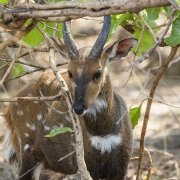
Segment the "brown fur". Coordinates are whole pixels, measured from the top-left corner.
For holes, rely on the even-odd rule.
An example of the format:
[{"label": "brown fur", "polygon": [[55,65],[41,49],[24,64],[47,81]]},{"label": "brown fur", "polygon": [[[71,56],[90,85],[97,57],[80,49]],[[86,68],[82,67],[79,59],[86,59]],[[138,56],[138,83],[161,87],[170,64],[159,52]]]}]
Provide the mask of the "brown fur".
[{"label": "brown fur", "polygon": [[[115,180],[124,179],[125,177],[128,162],[131,155],[132,143],[132,129],[128,114],[126,105],[123,99],[113,91],[110,79],[105,69],[107,54],[103,54],[100,61],[89,61],[86,55],[89,50],[88,48],[80,50],[81,58],[76,61],[69,61],[68,69],[73,75],[73,79],[68,78],[67,73],[63,76],[73,96],[73,101],[75,101],[74,97],[74,93],[79,80],[82,76],[77,73],[77,68],[81,67],[86,78],[86,87],[83,99],[87,108],[93,105],[96,99],[99,98],[103,100],[107,103],[107,107],[100,111],[93,119],[91,116],[87,115],[80,116],[82,129],[84,140],[85,160],[89,171],[93,179],[109,179]],[[50,170],[65,174],[72,174],[76,173],[77,169],[76,159],[74,154],[61,161],[57,160],[74,151],[74,134],[72,133],[61,134],[51,138],[44,137],[52,128],[60,126],[68,127],[72,128],[72,124],[68,121],[66,101],[61,99],[60,101],[48,102],[49,106],[44,102],[23,101],[18,103],[14,103],[10,105],[6,118],[9,127],[12,133],[12,142],[15,148],[20,167],[20,173],[21,179],[27,180],[32,178],[34,169],[33,168],[39,163],[43,163],[44,169],[50,169]],[[60,91],[59,84],[52,72],[49,71],[44,73],[38,81],[27,87],[16,96],[41,96],[42,93],[45,96],[55,95]],[[92,136],[98,136],[102,137],[110,134],[117,135],[120,133],[122,137],[122,143],[117,146],[116,148],[112,149],[110,153],[106,152],[103,155],[99,150],[92,146],[90,140]],[[102,76],[99,80],[92,81],[92,78],[95,72],[100,69],[102,70]],[[62,112],[67,112],[64,114],[60,114],[52,109],[50,106]],[[41,175],[42,179],[47,179],[42,175]],[[27,173],[26,173],[29,169],[33,169]]]}]

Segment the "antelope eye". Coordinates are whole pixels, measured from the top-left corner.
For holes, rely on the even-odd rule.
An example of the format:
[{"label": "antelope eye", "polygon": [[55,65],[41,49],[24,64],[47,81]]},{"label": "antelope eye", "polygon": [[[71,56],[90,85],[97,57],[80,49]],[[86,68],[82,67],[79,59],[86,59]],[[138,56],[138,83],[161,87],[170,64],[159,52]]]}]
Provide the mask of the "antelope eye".
[{"label": "antelope eye", "polygon": [[69,78],[73,78],[73,77],[72,73],[68,70],[68,74]]},{"label": "antelope eye", "polygon": [[99,79],[102,75],[102,71],[100,70],[95,73],[94,74],[92,79],[95,80]]}]

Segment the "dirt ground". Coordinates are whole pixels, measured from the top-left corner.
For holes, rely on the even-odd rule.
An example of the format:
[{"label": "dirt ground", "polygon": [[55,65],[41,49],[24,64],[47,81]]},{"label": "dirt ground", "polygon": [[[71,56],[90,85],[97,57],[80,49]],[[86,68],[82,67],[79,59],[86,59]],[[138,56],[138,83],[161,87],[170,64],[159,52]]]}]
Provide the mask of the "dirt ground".
[{"label": "dirt ground", "polygon": [[[180,74],[180,62],[177,62],[175,67],[179,67],[172,70],[174,74],[166,74],[161,81],[157,89],[153,104],[151,110],[149,122],[146,135],[146,139],[145,144],[151,155],[152,159],[152,173],[151,180],[180,180],[180,110],[180,82],[179,84]],[[128,70],[128,65],[127,61],[122,61],[124,62],[111,64],[109,68],[111,70],[112,82],[115,90],[119,92],[123,96],[127,103],[129,108],[134,107],[140,105],[143,100],[147,97],[154,77],[151,73],[147,75],[147,70],[144,69],[144,64],[135,69],[134,70],[128,83],[126,84],[130,74],[130,70]],[[15,179],[14,168],[12,172],[10,167],[5,158],[5,148],[3,144],[2,146],[3,137],[6,131],[4,120],[0,115],[0,175],[1,173],[0,180],[11,180]],[[139,142],[143,120],[143,116],[145,111],[147,100],[142,104],[141,117],[138,124],[133,132],[134,136],[134,150],[133,157],[138,155]],[[128,175],[128,179],[134,180],[136,176],[137,162],[136,160],[132,160],[129,165]],[[143,162],[143,179],[146,179],[148,162],[146,155]],[[90,36],[84,40],[78,40],[81,47],[83,43],[90,44],[94,41],[94,36]],[[11,96],[14,92],[11,87],[10,94],[2,92],[0,93],[0,97],[4,97]],[[29,83],[28,79],[36,79],[35,77],[29,76],[21,86]],[[1,103],[0,108],[1,115],[5,112]],[[99,29],[95,27],[91,33],[96,33]],[[21,89],[18,86],[17,89]],[[5,103],[5,108],[7,105]]]}]

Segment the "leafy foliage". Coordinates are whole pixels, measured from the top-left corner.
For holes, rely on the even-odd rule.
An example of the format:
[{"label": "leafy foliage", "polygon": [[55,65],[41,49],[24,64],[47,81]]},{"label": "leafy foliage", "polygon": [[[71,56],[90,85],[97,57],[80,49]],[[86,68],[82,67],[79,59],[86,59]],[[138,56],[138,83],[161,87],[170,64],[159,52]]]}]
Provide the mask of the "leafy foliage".
[{"label": "leafy foliage", "polygon": [[179,6],[180,3],[180,0],[176,0],[176,2]]},{"label": "leafy foliage", "polygon": [[50,131],[47,135],[44,136],[46,137],[50,137],[48,138],[53,137],[59,135],[57,134],[62,134],[70,132],[73,132],[71,128],[69,127],[57,127],[59,128],[55,128]]},{"label": "leafy foliage", "polygon": [[[132,49],[134,52],[137,48],[137,50],[136,54],[139,56],[143,53],[147,51],[148,49],[152,48],[155,42],[154,39],[153,34],[156,35],[154,34],[158,31],[157,22],[159,16],[162,11],[167,13],[167,15],[171,15],[171,11],[170,7],[158,7],[154,8],[149,8],[145,10],[138,14],[128,13],[115,15],[111,15],[112,23],[108,40],[111,38],[113,33],[114,33],[118,26],[129,27],[131,28],[132,34],[133,37],[139,40],[138,47]],[[34,46],[39,46],[44,40],[45,39],[43,33],[44,33],[49,36],[63,37],[62,36],[62,23],[46,22],[39,22],[37,26],[38,28],[33,29],[24,39],[25,42],[31,46],[36,47]],[[173,47],[179,44],[180,42],[180,13],[179,10],[176,14],[176,18],[173,23],[171,35],[165,39],[166,44]],[[50,0],[47,2],[59,2],[64,0]],[[144,21],[146,21],[149,26],[147,28],[147,25],[145,25]],[[1,1],[8,1],[6,0],[0,0]],[[179,3],[179,0],[177,0],[177,3]],[[151,32],[149,28],[149,27],[151,28]]]},{"label": "leafy foliage", "polygon": [[39,32],[39,30],[35,28],[36,29],[34,29],[24,37],[23,41],[24,39],[24,43],[25,42],[31,46],[34,47],[41,45],[40,44],[44,39],[43,35]]},{"label": "leafy foliage", "polygon": [[33,47],[39,46],[44,40],[45,38],[43,34],[43,33],[48,35],[49,36],[54,36],[54,35],[58,37],[62,37],[62,23],[47,22],[45,23],[43,22],[39,22],[37,25],[37,27],[40,29],[35,28],[29,33],[25,36],[23,40],[29,45]]},{"label": "leafy foliage", "polygon": [[165,38],[165,43],[170,46],[174,47],[180,44],[180,14],[174,21],[172,27],[171,35],[169,37]]},{"label": "leafy foliage", "polygon": [[24,67],[20,64],[16,63],[18,64],[15,64],[14,68],[12,70],[12,75],[15,77],[17,77],[25,72],[25,71]]},{"label": "leafy foliage", "polygon": [[147,18],[150,22],[151,21],[157,20],[162,9],[163,8],[158,7],[156,8],[150,8],[146,9],[147,14]]},{"label": "leafy foliage", "polygon": [[138,123],[138,121],[141,115],[141,104],[140,106],[132,108],[131,108],[129,113],[132,124],[133,130],[135,127]]},{"label": "leafy foliage", "polygon": [[0,0],[0,4],[8,4],[9,0]]},{"label": "leafy foliage", "polygon": [[53,36],[56,35],[58,37],[62,37],[62,23],[46,22],[48,23],[43,23],[44,27],[43,28],[44,32],[48,34],[49,36]]},{"label": "leafy foliage", "polygon": [[129,24],[133,22],[134,18],[132,13],[125,13],[127,14],[112,15],[111,18],[111,25],[112,23],[108,39],[110,39],[115,31],[119,25],[124,25]]},{"label": "leafy foliage", "polygon": [[144,51],[145,52],[152,47],[154,43],[154,39],[152,34],[147,30],[142,31],[142,29],[135,29],[134,37],[140,41],[139,44],[137,55],[141,55]]}]

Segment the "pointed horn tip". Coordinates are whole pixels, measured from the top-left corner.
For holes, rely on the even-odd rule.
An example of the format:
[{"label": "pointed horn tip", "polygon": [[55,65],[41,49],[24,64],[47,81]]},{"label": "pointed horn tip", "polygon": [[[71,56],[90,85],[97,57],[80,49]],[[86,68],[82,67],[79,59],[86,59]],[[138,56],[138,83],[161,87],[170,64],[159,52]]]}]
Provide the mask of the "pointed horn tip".
[{"label": "pointed horn tip", "polygon": [[111,16],[109,15],[105,16],[104,17],[104,21],[102,29],[98,37],[91,50],[89,54],[89,58],[93,60],[95,59],[99,59],[101,55],[103,48],[106,42],[110,31],[111,25]]},{"label": "pointed horn tip", "polygon": [[74,40],[70,34],[70,24],[66,24],[69,22],[65,21],[67,22],[63,22],[63,36],[64,42],[67,47],[68,52],[70,59],[74,60],[77,59],[78,59],[79,55],[79,53],[77,45],[76,45]]}]

